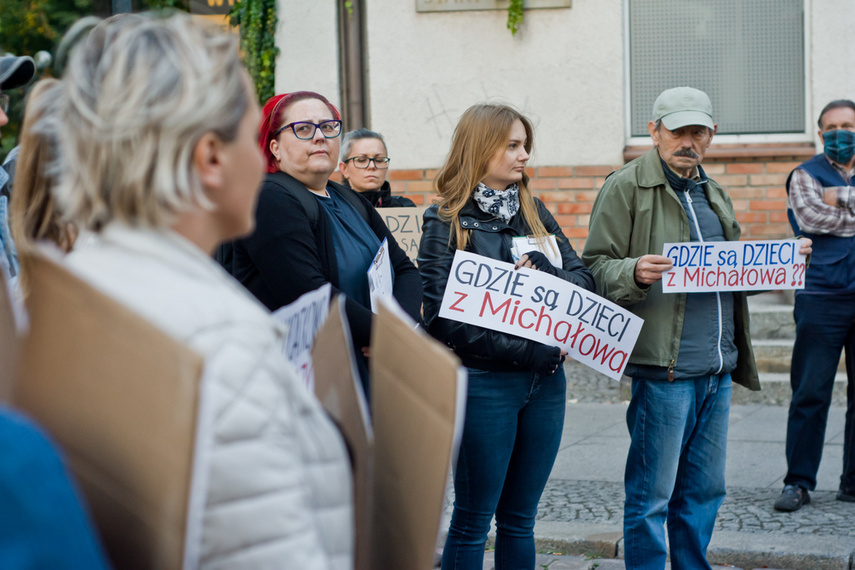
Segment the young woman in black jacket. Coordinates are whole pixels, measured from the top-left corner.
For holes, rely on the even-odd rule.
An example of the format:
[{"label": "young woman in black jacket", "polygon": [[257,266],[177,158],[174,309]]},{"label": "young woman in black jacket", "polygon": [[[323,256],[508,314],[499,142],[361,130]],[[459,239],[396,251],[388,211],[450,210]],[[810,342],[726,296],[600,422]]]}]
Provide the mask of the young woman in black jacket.
[{"label": "young woman in black jacket", "polygon": [[[594,280],[543,203],[531,195],[524,170],[531,151],[533,133],[530,121],[513,109],[503,105],[477,105],[466,110],[455,130],[451,150],[434,183],[441,200],[425,213],[418,263],[424,287],[424,321],[431,334],[452,348],[468,368],[469,382],[463,439],[454,472],[455,504],[442,560],[442,569],[481,569],[485,544],[493,513],[497,520],[496,569],[534,569],[535,555],[533,531],[538,502],[558,451],[564,420],[566,382],[562,365],[566,351],[504,333],[437,317],[455,252],[460,249],[514,264],[510,246],[514,237],[534,235],[541,247],[521,256],[516,265],[546,272],[584,288],[594,291]],[[552,266],[547,255],[560,256],[560,267]],[[551,244],[550,234],[555,235],[556,252]]]}]

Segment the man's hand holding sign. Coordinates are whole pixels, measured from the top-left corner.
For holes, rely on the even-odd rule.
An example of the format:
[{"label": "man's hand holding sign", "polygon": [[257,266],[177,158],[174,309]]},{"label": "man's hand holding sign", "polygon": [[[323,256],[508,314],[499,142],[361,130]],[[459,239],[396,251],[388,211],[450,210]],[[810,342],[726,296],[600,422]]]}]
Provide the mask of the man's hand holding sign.
[{"label": "man's hand holding sign", "polygon": [[[643,320],[602,297],[539,269],[544,260],[536,253],[526,254],[514,265],[459,250],[455,255],[439,313],[441,317],[511,334],[560,348],[576,360],[615,379],[619,379],[641,329]],[[544,268],[551,267],[547,259]]]}]

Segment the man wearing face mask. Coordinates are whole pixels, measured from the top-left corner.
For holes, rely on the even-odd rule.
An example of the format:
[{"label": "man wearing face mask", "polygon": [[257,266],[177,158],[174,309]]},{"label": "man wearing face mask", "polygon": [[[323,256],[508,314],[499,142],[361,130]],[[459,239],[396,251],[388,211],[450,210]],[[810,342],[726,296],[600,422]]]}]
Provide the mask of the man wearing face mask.
[{"label": "man wearing face mask", "polygon": [[786,445],[787,471],[784,490],[774,505],[776,510],[792,513],[810,502],[809,492],[815,489],[834,381],[842,349],[846,350],[846,368],[849,387],[843,453],[843,467],[837,500],[855,503],[855,450],[852,439],[855,435],[855,398],[853,379],[855,375],[855,103],[850,100],[835,100],[826,105],[819,117],[819,134],[824,143],[824,152],[798,166],[786,181],[789,203],[788,217],[795,233],[813,239],[813,255],[805,276],[805,289],[796,292],[794,313],[796,332],[791,369],[791,383],[793,394],[789,411]]}]

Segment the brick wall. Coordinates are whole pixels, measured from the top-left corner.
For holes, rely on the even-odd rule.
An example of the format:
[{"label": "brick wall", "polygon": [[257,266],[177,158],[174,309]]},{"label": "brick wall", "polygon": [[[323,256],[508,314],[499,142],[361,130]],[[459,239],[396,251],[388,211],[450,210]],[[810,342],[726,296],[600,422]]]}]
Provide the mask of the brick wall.
[{"label": "brick wall", "polygon": [[[743,239],[767,239],[792,237],[787,219],[785,182],[789,172],[813,153],[803,153],[799,155],[739,158],[716,157],[704,161],[703,166],[708,175],[722,185],[731,197],[742,232]],[[575,248],[580,252],[584,245],[593,202],[607,175],[622,165],[602,165],[598,166],[546,166],[527,169],[534,194],[543,200]],[[430,205],[436,197],[431,184],[437,170],[391,170],[388,175],[393,193],[407,196],[417,204]]]}]

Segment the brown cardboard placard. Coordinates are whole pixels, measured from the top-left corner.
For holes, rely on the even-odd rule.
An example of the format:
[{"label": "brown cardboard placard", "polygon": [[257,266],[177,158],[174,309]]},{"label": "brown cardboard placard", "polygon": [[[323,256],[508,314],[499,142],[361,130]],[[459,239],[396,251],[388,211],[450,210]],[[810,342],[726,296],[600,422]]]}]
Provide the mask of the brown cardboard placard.
[{"label": "brown cardboard placard", "polygon": [[377,211],[399,245],[413,262],[416,263],[422,232],[423,214],[427,209],[426,205],[418,207],[379,208]]},{"label": "brown cardboard placard", "polygon": [[34,417],[59,442],[91,508],[92,514],[113,565],[122,569],[179,568],[183,566],[203,358],[127,308],[99,292],[52,261],[39,257],[30,260],[32,289],[28,299],[30,330],[22,345],[19,379],[14,392],[14,403]]},{"label": "brown cardboard placard", "polygon": [[354,478],[355,570],[368,570],[372,569],[370,549],[372,544],[373,504],[373,436],[362,389],[355,364],[350,334],[341,295],[331,305],[327,319],[317,333],[312,350],[316,396],[340,429],[351,454]]},{"label": "brown cardboard placard", "polygon": [[2,272],[0,272],[0,403],[8,403],[12,395],[19,355],[20,343],[16,328],[15,320],[12,308],[8,282]]},{"label": "brown cardboard placard", "polygon": [[456,417],[459,361],[447,348],[422,332],[413,329],[412,323],[401,318],[382,303],[372,328],[371,359],[372,412],[375,436],[375,462],[373,567],[389,570],[428,570],[432,568],[451,459]]}]

